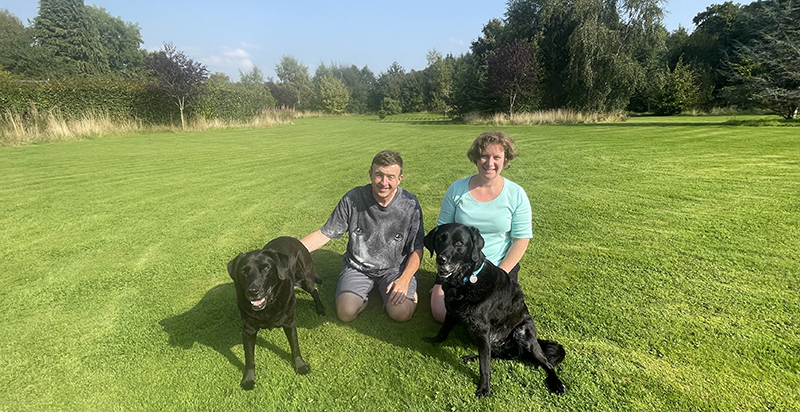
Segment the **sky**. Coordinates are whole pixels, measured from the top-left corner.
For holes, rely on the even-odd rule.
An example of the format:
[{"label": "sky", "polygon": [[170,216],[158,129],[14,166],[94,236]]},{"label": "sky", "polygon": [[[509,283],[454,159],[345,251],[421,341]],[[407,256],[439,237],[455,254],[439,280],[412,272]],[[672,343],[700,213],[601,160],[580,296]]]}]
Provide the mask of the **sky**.
[{"label": "sky", "polygon": [[[108,13],[125,21],[138,24],[145,49],[153,51],[170,42],[189,57],[206,65],[210,72],[224,72],[234,81],[238,81],[242,72],[249,72],[255,64],[268,77],[275,77],[274,69],[283,55],[290,55],[309,68],[311,77],[320,64],[367,67],[378,76],[397,61],[406,71],[425,69],[428,52],[435,49],[443,54],[459,55],[469,51],[470,42],[478,38],[484,25],[492,18],[503,18],[507,0],[348,0],[280,0],[212,1],[204,0],[84,0],[85,4],[104,8]],[[663,23],[670,32],[681,25],[691,32],[694,27],[692,18],[711,4],[721,4],[725,0],[669,0],[661,7],[667,12]],[[0,9],[7,9],[27,26],[38,13],[38,0],[0,0]]]}]

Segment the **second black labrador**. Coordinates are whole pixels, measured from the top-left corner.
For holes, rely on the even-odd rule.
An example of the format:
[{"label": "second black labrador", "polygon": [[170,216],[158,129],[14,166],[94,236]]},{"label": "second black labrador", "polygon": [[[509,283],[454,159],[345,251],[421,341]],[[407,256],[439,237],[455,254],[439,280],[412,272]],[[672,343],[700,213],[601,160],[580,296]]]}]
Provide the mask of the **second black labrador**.
[{"label": "second black labrador", "polygon": [[290,345],[295,372],[302,375],[310,372],[310,366],[302,359],[295,322],[296,299],[295,285],[312,294],[317,312],[320,316],[326,313],[314,284],[322,284],[322,278],[314,271],[311,256],[307,249],[299,240],[289,237],[279,237],[266,244],[263,249],[240,254],[229,262],[227,266],[229,274],[233,280],[237,297],[237,303],[243,324],[243,344],[245,359],[245,369],[240,386],[247,391],[254,387],[255,369],[254,353],[257,333],[260,329],[271,329],[282,326]]},{"label": "second black labrador", "polygon": [[478,356],[473,355],[462,358],[466,363],[479,358],[480,380],[475,396],[482,397],[490,395],[491,358],[521,358],[542,366],[546,372],[546,383],[550,391],[559,394],[565,394],[565,388],[554,369],[564,358],[565,352],[562,345],[556,342],[537,339],[537,329],[525,303],[522,290],[518,283],[512,281],[507,273],[487,260],[482,251],[484,241],[477,228],[454,223],[434,227],[424,238],[424,245],[432,254],[436,253],[437,276],[441,279],[447,313],[443,324],[437,336],[424,339],[432,343],[442,343],[456,324],[463,321],[470,336],[478,347]]}]

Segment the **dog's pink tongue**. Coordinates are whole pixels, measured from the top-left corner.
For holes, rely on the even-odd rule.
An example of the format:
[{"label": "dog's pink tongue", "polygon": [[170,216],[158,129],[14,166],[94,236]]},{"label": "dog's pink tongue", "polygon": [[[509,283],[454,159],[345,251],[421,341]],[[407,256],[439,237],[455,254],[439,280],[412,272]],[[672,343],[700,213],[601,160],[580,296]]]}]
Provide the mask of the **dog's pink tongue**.
[{"label": "dog's pink tongue", "polygon": [[266,299],[264,298],[262,298],[262,299],[254,301],[251,301],[251,304],[254,306],[258,306],[264,303]]}]

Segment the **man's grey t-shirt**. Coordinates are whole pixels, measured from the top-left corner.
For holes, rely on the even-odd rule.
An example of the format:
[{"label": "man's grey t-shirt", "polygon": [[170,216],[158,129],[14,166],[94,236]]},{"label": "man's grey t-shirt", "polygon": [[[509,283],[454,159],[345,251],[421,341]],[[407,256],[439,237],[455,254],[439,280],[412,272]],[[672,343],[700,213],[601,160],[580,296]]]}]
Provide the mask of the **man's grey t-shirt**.
[{"label": "man's grey t-shirt", "polygon": [[395,196],[386,207],[381,206],[375,199],[372,193],[372,188],[370,184],[354,188],[344,195],[321,230],[322,234],[329,238],[338,238],[349,231],[349,238],[347,250],[343,257],[344,264],[372,277],[378,277],[398,272],[412,252],[423,248],[424,230],[420,205],[416,196],[398,187]]}]

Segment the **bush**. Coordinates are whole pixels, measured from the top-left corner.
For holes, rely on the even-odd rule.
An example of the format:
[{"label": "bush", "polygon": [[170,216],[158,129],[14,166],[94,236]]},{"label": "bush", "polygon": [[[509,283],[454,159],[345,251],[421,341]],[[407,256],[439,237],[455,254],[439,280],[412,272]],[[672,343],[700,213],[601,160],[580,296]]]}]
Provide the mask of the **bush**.
[{"label": "bush", "polygon": [[381,104],[381,108],[379,112],[379,116],[381,116],[381,112],[383,112],[383,117],[380,118],[382,119],[389,115],[394,115],[402,113],[402,106],[400,101],[388,97],[384,97],[384,98]]},{"label": "bush", "polygon": [[665,116],[679,114],[686,110],[693,108],[698,101],[699,93],[699,88],[696,83],[696,74],[692,69],[684,65],[681,58],[678,62],[674,70],[667,72],[664,78],[651,94],[648,106],[651,112],[656,115]]},{"label": "bush", "polygon": [[165,95],[147,89],[145,81],[111,77],[72,78],[44,81],[23,80],[4,76],[0,78],[0,113],[11,112],[27,116],[33,106],[42,111],[58,110],[65,119],[77,119],[89,112],[102,112],[113,118],[121,117],[134,118],[147,123],[158,124],[168,123],[179,114],[177,108]]},{"label": "bush", "polygon": [[209,119],[215,119],[241,121],[248,120],[267,110],[275,109],[275,100],[266,88],[254,89],[235,83],[228,83],[209,86],[201,96],[193,111],[194,115]]}]

